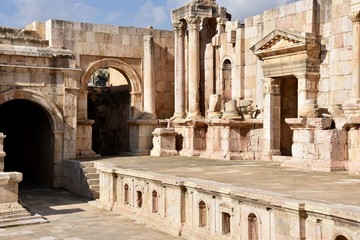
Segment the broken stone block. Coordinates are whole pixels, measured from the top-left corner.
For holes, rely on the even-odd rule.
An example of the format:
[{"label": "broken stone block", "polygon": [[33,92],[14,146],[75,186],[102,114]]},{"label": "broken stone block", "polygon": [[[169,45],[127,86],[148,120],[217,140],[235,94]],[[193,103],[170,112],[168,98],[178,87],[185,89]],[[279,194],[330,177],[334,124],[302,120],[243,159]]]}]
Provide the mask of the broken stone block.
[{"label": "broken stone block", "polygon": [[178,151],[176,149],[176,137],[177,133],[176,133],[174,128],[156,128],[153,132],[153,148],[150,153],[151,156],[174,156],[178,155]]}]

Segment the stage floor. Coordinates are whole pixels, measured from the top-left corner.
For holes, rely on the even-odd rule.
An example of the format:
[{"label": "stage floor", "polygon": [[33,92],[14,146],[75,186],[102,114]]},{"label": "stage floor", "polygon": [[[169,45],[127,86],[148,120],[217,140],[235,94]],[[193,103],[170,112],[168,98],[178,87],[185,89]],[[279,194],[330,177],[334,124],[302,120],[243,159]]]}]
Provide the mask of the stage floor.
[{"label": "stage floor", "polygon": [[183,178],[189,181],[193,179],[199,179],[213,182],[226,186],[237,187],[266,195],[268,193],[277,194],[289,199],[293,199],[300,202],[312,201],[330,204],[338,204],[346,206],[337,206],[342,208],[351,207],[352,211],[355,210],[360,212],[360,175],[350,175],[345,172],[336,172],[328,173],[280,167],[280,163],[276,162],[252,161],[232,161],[212,160],[195,157],[184,157],[180,156],[172,157],[165,157],[137,156],[135,157],[105,157],[95,160],[97,166],[105,166],[108,168],[118,168],[145,172],[150,173],[170,175]]}]

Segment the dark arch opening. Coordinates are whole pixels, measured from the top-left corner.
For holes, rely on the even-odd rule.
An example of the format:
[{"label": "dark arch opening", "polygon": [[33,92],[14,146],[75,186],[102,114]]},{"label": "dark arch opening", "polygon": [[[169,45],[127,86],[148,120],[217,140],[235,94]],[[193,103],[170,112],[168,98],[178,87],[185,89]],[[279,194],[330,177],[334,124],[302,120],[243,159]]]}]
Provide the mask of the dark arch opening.
[{"label": "dark arch opening", "polygon": [[223,76],[222,83],[222,91],[223,99],[224,103],[232,99],[232,94],[231,90],[232,86],[232,65],[230,60],[228,59],[227,59],[223,62],[222,73],[222,78]]},{"label": "dark arch opening", "polygon": [[93,119],[95,122],[92,128],[92,147],[95,152],[103,156],[115,156],[122,155],[129,151],[129,127],[127,122],[129,118],[130,104],[130,87],[128,83],[127,76],[118,70],[111,68],[103,68],[95,72],[89,80],[88,89],[88,100],[87,104],[88,112],[88,119]]},{"label": "dark arch opening", "polygon": [[51,187],[53,182],[54,138],[52,128],[47,113],[38,104],[25,100],[11,100],[0,105],[0,131],[6,135],[4,142],[4,150],[6,154],[4,165],[5,172],[15,171],[23,173],[23,180],[21,185],[33,184]]},{"label": "dark arch opening", "polygon": [[341,235],[340,235],[336,237],[335,240],[348,240],[345,236]]}]

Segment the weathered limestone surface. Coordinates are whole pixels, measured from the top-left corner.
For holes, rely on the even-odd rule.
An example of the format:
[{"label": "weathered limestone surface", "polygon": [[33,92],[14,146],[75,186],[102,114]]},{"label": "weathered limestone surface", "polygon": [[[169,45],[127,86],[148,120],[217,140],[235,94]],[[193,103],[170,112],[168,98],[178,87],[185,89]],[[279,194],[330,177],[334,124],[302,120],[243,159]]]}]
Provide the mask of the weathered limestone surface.
[{"label": "weathered limestone surface", "polygon": [[346,161],[348,158],[348,131],[341,129],[332,129],[333,120],[328,118],[303,119],[297,118],[299,119],[286,119],[286,121],[294,132],[293,136],[292,153],[292,157],[289,159],[283,162],[282,166],[289,166],[322,171],[344,171],[346,168]]},{"label": "weathered limestone surface", "polygon": [[43,223],[48,222],[39,215],[32,216],[28,211],[19,204],[18,200],[18,185],[22,180],[22,174],[18,172],[0,172],[0,228],[4,227],[8,227],[22,225]]},{"label": "weathered limestone surface", "polygon": [[0,172],[3,172],[4,170],[4,158],[6,155],[6,154],[3,149],[4,145],[4,139],[6,136],[2,133],[0,133]]},{"label": "weathered limestone surface", "polygon": [[202,179],[179,177],[163,174],[117,167],[112,164],[100,163],[98,167],[100,174],[100,199],[92,203],[97,206],[109,210],[118,211],[125,215],[141,219],[150,225],[174,235],[180,235],[190,239],[199,238],[226,239],[230,238],[239,239],[247,239],[250,234],[258,234],[266,239],[315,239],[321,236],[332,239],[341,234],[349,239],[356,239],[360,236],[359,227],[359,210],[356,206],[352,206],[307,200],[297,200],[285,194],[280,194],[237,186],[231,184],[215,182]]},{"label": "weathered limestone surface", "polygon": [[150,153],[151,156],[174,156],[178,155],[178,151],[176,149],[176,137],[177,133],[176,133],[174,128],[156,128],[153,133],[153,148]]}]

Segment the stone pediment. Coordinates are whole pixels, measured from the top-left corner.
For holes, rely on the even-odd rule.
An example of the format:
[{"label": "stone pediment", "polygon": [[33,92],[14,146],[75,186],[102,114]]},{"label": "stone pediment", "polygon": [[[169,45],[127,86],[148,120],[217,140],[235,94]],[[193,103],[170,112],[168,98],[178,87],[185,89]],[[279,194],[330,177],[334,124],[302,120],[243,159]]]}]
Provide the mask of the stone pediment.
[{"label": "stone pediment", "polygon": [[256,55],[261,58],[284,54],[293,53],[306,50],[307,48],[307,38],[296,34],[280,30],[274,30],[269,34],[253,46],[251,49],[254,53]]}]

